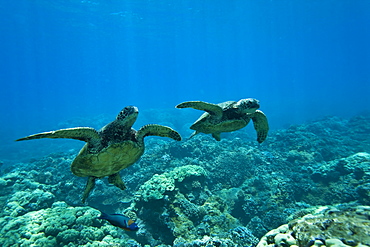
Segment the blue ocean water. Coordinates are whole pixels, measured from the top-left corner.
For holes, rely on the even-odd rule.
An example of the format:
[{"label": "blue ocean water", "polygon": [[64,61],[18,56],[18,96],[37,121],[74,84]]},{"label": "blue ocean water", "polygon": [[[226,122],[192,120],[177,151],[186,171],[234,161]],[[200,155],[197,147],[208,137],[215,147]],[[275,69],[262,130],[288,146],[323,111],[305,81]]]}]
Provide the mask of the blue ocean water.
[{"label": "blue ocean water", "polygon": [[[79,118],[94,119],[101,115],[113,117],[126,105],[137,105],[147,121],[157,120],[155,113],[168,111],[176,122],[181,111],[185,111],[196,116],[200,114],[194,110],[174,110],[176,104],[189,100],[201,100],[215,103],[251,97],[261,100],[261,109],[267,114],[272,130],[328,115],[349,117],[369,110],[370,76],[370,1],[304,1],[252,1],[246,0],[224,1],[202,1],[100,0],[43,1],[20,0],[0,2],[0,62],[1,86],[0,138],[1,144],[0,159],[21,158],[22,152],[34,149],[38,153],[37,144],[13,143],[15,139],[33,133],[55,129],[61,123]],[[193,116],[188,122],[195,121]]]}]

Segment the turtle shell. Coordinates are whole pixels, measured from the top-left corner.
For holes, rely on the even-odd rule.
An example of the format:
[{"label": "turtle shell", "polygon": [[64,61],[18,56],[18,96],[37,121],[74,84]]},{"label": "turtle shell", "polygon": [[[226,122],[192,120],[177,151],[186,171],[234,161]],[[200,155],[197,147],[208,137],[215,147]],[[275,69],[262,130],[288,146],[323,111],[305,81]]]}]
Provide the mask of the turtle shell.
[{"label": "turtle shell", "polygon": [[95,177],[100,178],[114,174],[128,167],[136,162],[141,156],[144,152],[144,143],[136,142],[129,140],[118,143],[114,143],[103,149],[97,153],[90,153],[89,151],[88,144],[85,145],[74,160],[71,165],[71,170],[74,175],[82,177],[92,176]]},{"label": "turtle shell", "polygon": [[237,102],[233,101],[229,101],[216,104],[224,110],[222,116],[216,116],[212,115],[207,112],[202,114],[189,128],[207,134],[221,132],[231,132],[245,127],[249,123],[244,119],[239,117],[241,116],[236,114],[234,117],[232,106]]}]

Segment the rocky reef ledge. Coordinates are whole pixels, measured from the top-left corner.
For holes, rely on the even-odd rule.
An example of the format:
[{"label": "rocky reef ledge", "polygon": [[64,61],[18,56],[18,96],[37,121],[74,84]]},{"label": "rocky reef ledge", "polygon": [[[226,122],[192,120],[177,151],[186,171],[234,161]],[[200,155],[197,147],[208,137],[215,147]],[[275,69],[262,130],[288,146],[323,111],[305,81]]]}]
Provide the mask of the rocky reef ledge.
[{"label": "rocky reef ledge", "polygon": [[323,206],[306,210],[312,212],[300,218],[292,220],[288,223],[268,232],[261,240],[257,246],[258,247],[289,246],[323,246],[344,246],[348,247],[353,246],[370,246],[370,206],[360,206],[338,205],[336,206]]}]

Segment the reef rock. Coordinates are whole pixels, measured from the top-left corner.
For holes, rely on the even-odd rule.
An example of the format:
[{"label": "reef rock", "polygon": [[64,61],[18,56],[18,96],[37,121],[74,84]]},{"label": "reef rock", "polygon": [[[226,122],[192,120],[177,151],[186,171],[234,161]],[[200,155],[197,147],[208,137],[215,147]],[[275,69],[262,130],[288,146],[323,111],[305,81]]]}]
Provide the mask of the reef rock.
[{"label": "reef rock", "polygon": [[121,230],[97,219],[100,214],[98,210],[93,209],[89,207],[69,207],[65,202],[55,202],[50,208],[33,211],[17,217],[4,217],[0,219],[0,246],[67,246],[122,246],[126,243],[127,239],[121,237]]},{"label": "reef rock", "polygon": [[297,219],[292,220],[287,224],[281,226],[269,232],[262,238],[257,247],[274,246],[298,246],[302,247],[317,246],[370,246],[370,206],[359,206],[340,205],[336,206],[324,206],[313,209],[311,213]]},{"label": "reef rock", "polygon": [[258,241],[248,229],[240,225],[238,220],[229,214],[227,204],[224,199],[211,193],[208,189],[206,183],[207,173],[205,169],[199,166],[193,165],[188,165],[173,169],[172,171],[154,175],[151,179],[144,183],[137,192],[135,200],[127,210],[127,213],[136,212],[140,223],[144,230],[138,232],[136,239],[138,242],[152,246],[162,243],[173,246],[181,247],[192,246],[235,246],[239,244],[242,246],[256,244]]}]

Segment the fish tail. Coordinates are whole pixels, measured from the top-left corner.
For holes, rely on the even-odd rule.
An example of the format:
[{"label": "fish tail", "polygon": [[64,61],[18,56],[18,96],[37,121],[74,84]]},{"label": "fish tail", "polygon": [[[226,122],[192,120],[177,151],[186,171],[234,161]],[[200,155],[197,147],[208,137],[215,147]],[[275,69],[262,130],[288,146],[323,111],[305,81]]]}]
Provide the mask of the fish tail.
[{"label": "fish tail", "polygon": [[97,218],[100,219],[108,219],[109,215],[103,212],[101,212],[101,215]]}]

